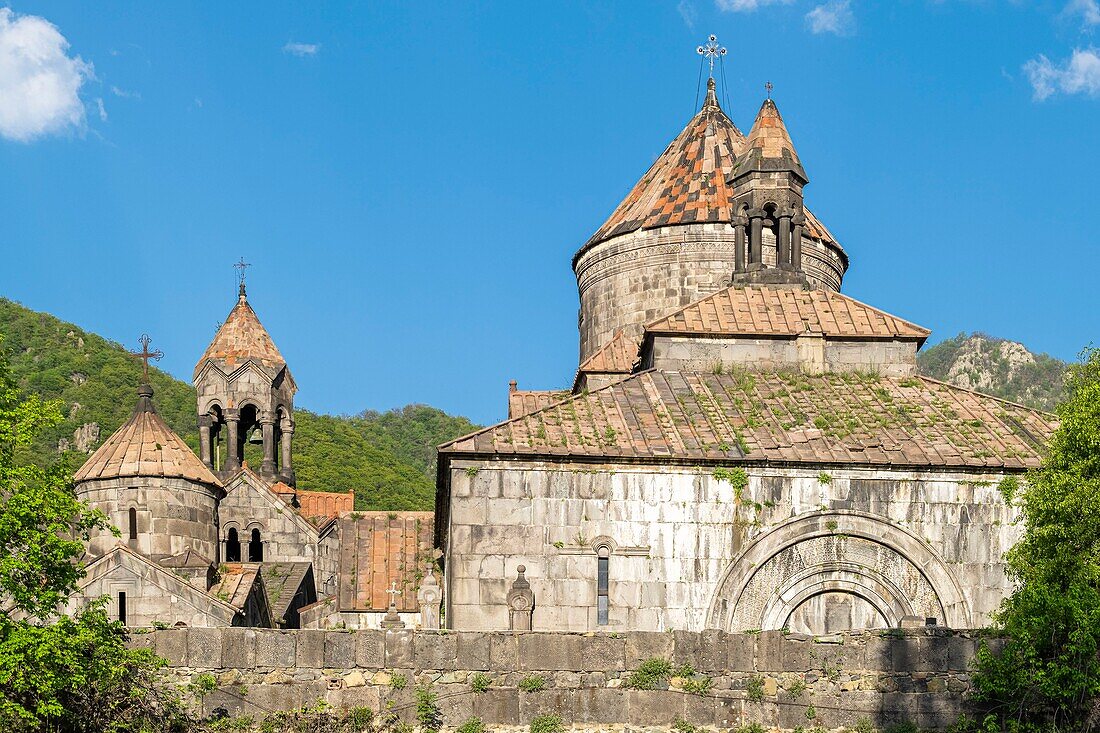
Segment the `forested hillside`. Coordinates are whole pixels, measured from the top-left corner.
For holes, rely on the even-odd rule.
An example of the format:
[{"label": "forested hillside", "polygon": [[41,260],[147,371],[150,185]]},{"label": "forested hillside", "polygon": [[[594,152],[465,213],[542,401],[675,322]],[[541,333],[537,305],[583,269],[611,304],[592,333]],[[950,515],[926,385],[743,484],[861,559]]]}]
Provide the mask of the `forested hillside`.
[{"label": "forested hillside", "polygon": [[[43,313],[35,312],[0,297],[0,347],[9,355],[14,375],[24,389],[62,402],[66,421],[42,437],[32,449],[37,461],[60,460],[73,470],[130,415],[141,376],[141,364],[120,345]],[[302,410],[296,410],[295,458],[299,487],[309,490],[355,491],[357,509],[397,510],[434,508],[435,445],[477,428],[467,420],[424,405],[411,405],[385,413],[369,411],[353,417],[318,415]],[[169,425],[193,447],[197,447],[195,395],[191,386],[155,369],[150,369],[157,409]]]},{"label": "forested hillside", "polygon": [[1067,363],[1046,354],[1035,354],[1021,344],[980,333],[964,333],[918,352],[918,363],[921,373],[937,379],[1041,409],[1050,410],[1062,399]]}]

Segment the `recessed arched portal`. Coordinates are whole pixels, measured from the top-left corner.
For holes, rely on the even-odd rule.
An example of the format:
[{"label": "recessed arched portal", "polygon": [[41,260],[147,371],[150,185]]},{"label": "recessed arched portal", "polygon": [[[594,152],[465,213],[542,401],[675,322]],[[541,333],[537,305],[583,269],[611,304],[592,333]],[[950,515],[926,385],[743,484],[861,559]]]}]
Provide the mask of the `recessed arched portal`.
[{"label": "recessed arched portal", "polygon": [[907,530],[881,518],[857,511],[818,512],[786,521],[753,541],[731,565],[718,585],[708,616],[708,627],[735,631],[788,628],[814,633],[828,633],[853,628],[896,626],[904,616],[935,618],[939,624],[963,629],[972,625],[969,608],[957,581],[931,547]]}]

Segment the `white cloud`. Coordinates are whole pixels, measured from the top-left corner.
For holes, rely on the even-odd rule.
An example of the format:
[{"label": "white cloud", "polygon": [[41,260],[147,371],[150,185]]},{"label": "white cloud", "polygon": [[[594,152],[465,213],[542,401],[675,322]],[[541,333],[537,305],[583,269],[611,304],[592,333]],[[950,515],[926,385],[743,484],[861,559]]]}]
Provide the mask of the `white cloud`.
[{"label": "white cloud", "polygon": [[1033,88],[1034,98],[1041,101],[1057,93],[1068,94],[1083,94],[1094,97],[1100,96],[1100,53],[1095,48],[1085,49],[1076,49],[1070,59],[1063,64],[1055,64],[1043,54],[1023,65],[1023,69]]},{"label": "white cloud", "polygon": [[85,110],[79,95],[83,82],[93,77],[93,67],[78,56],[68,56],[69,43],[55,26],[40,16],[15,15],[10,9],[0,7],[0,136],[23,142],[70,129],[82,129],[85,119]]},{"label": "white cloud", "polygon": [[99,116],[100,120],[106,122],[108,119],[108,115],[102,98],[96,98],[97,111]]},{"label": "white cloud", "polygon": [[282,47],[282,52],[299,57],[314,56],[319,52],[321,45],[317,44],[294,42],[289,42]]},{"label": "white cloud", "polygon": [[120,98],[141,100],[141,94],[138,92],[133,92],[122,89],[116,86],[111,86],[110,90],[112,94]]},{"label": "white cloud", "polygon": [[719,10],[729,12],[751,12],[763,7],[771,5],[780,5],[791,4],[794,0],[715,0],[717,6]]},{"label": "white cloud", "polygon": [[688,0],[681,0],[677,6],[677,10],[681,16],[686,26],[690,29],[694,29],[697,13],[693,4]]},{"label": "white cloud", "polygon": [[851,8],[850,0],[829,0],[808,12],[805,17],[810,30],[815,34],[830,33],[837,35],[851,35],[855,29],[855,18]]},{"label": "white cloud", "polygon": [[1100,0],[1070,0],[1063,11],[1063,16],[1074,18],[1080,17],[1083,22],[1088,26],[1100,25]]}]

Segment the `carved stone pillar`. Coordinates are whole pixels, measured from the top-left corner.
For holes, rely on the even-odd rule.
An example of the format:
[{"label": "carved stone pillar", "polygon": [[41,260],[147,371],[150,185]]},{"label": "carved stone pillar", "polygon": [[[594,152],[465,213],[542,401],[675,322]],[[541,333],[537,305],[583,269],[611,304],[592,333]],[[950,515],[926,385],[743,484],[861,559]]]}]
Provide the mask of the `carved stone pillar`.
[{"label": "carved stone pillar", "polygon": [[440,617],[441,589],[430,568],[428,573],[422,581],[417,593],[417,599],[420,610],[421,620],[421,629],[428,630],[436,630],[440,628]]},{"label": "carved stone pillar", "polygon": [[779,217],[778,224],[777,249],[777,267],[784,269],[791,269],[791,218],[788,216]]},{"label": "carved stone pillar", "polygon": [[263,477],[271,479],[275,477],[276,472],[275,449],[275,418],[273,413],[266,411],[261,414],[260,421],[262,431],[263,449],[263,458],[260,472]]},{"label": "carved stone pillar", "polygon": [[231,471],[235,471],[241,467],[241,444],[239,438],[239,422],[240,418],[238,409],[227,409],[225,412],[225,419],[227,431],[226,442],[227,453],[226,460],[223,466],[223,470],[227,472]]},{"label": "carved stone pillar", "polygon": [[294,428],[294,423],[291,418],[287,417],[280,422],[281,443],[280,452],[280,466],[279,475],[282,480],[289,485],[295,486],[295,473],[292,460],[292,444]]},{"label": "carved stone pillar", "polygon": [[509,629],[513,631],[530,631],[532,627],[532,622],[534,603],[534,594],[525,576],[525,566],[520,564],[517,568],[517,577],[507,595],[506,601],[509,612]]},{"label": "carved stone pillar", "polygon": [[753,216],[750,221],[750,225],[749,258],[750,264],[758,264],[762,262],[762,234],[763,222],[762,218],[758,216]]},{"label": "carved stone pillar", "polygon": [[213,455],[212,417],[209,415],[201,415],[198,419],[198,423],[200,435],[199,448],[200,446],[200,459],[210,469],[214,470]]},{"label": "carved stone pillar", "polygon": [[803,271],[802,254],[802,236],[804,217],[800,215],[792,220],[793,225],[791,237],[791,258],[792,268],[798,271]]},{"label": "carved stone pillar", "polygon": [[746,263],[746,226],[744,221],[738,221],[735,225],[735,271],[738,272],[744,271]]}]

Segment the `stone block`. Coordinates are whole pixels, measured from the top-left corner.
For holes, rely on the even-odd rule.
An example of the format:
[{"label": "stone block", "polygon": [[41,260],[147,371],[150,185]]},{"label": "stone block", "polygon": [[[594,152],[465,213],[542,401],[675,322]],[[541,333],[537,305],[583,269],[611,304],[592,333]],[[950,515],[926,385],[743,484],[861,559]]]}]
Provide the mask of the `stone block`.
[{"label": "stone block", "polygon": [[492,633],[490,637],[490,668],[501,672],[520,669],[518,651],[518,640],[519,634],[503,633]]},{"label": "stone block", "polygon": [[465,685],[442,685],[437,688],[439,710],[446,725],[457,726],[474,715],[474,701],[475,695],[471,693],[469,687]]},{"label": "stone block", "polygon": [[653,632],[631,632],[626,635],[625,644],[625,666],[630,669],[635,669],[648,659],[656,657],[671,659],[674,643],[673,635],[667,633]]},{"label": "stone block", "polygon": [[325,637],[329,632],[321,630],[299,630],[295,632],[297,639],[296,651],[297,667],[309,669],[318,669],[324,667]]},{"label": "stone block", "polygon": [[764,631],[755,635],[756,639],[756,668],[763,672],[770,672],[785,671],[783,656],[785,638],[781,631]]},{"label": "stone block", "polygon": [[156,631],[155,651],[158,656],[167,660],[170,666],[186,666],[187,660],[188,636],[190,629],[184,628]]},{"label": "stone block", "polygon": [[708,673],[722,672],[729,668],[728,650],[728,634],[718,630],[705,630],[699,636],[699,649],[697,670]]},{"label": "stone block", "polygon": [[[257,637],[258,633],[255,629],[242,627],[232,627],[219,630],[221,634],[222,665],[227,668],[248,669],[256,666]],[[293,666],[293,661],[288,665],[280,666]],[[277,635],[282,632],[272,632]]]},{"label": "stone block", "polygon": [[574,715],[573,708],[572,691],[568,690],[550,688],[534,693],[519,693],[519,722],[527,722],[536,717],[549,715],[558,716],[564,721],[571,721]]},{"label": "stone block", "polygon": [[414,649],[414,663],[416,668],[422,670],[434,670],[445,671],[457,669],[457,638],[454,634],[435,632],[422,632],[415,633],[413,637]]},{"label": "stone block", "polygon": [[490,689],[473,697],[473,714],[479,718],[488,725],[517,725],[521,723],[519,715],[519,699],[517,691],[513,690]]},{"label": "stone block", "polygon": [[413,632],[408,630],[390,630],[385,632],[385,667],[391,669],[410,668],[414,667],[414,651]]},{"label": "stone block", "polygon": [[670,725],[683,717],[683,694],[666,690],[627,690],[625,696],[626,703],[625,710],[625,723],[635,725],[653,726],[660,725]]},{"label": "stone block", "polygon": [[726,635],[727,655],[727,670],[734,672],[750,672],[756,669],[755,653],[756,649],[756,639],[754,635],[737,634]]},{"label": "stone block", "polygon": [[224,629],[210,628],[190,628],[187,634],[187,663],[189,667],[212,669],[222,667],[222,647],[221,634]]},{"label": "stone block", "polygon": [[573,706],[574,722],[581,723],[614,723],[620,720],[624,708],[625,690],[602,687],[596,688],[582,688],[573,692]]},{"label": "stone block", "polygon": [[257,633],[255,648],[255,657],[256,665],[260,667],[277,667],[288,668],[296,666],[296,637],[294,631],[265,631]]},{"label": "stone block", "polygon": [[324,645],[324,668],[347,670],[356,667],[356,656],[355,633],[342,631],[328,631],[326,635]]},{"label": "stone block", "polygon": [[374,687],[368,685],[362,686],[350,687],[336,691],[335,699],[331,701],[338,708],[347,709],[362,707],[377,711],[381,707],[379,690]]},{"label": "stone block", "polygon": [[888,672],[893,670],[893,645],[895,638],[888,636],[871,635],[863,642],[864,650],[864,669],[871,671],[884,671]]},{"label": "stone block", "polygon": [[490,667],[490,635],[485,633],[469,632],[461,632],[457,635],[457,649],[458,661],[457,665],[459,669],[474,671],[488,671]]},{"label": "stone block", "polygon": [[954,637],[949,639],[948,649],[943,670],[968,671],[974,669],[975,659],[981,643],[978,639],[963,637]]},{"label": "stone block", "polygon": [[362,630],[355,633],[355,664],[360,668],[376,670],[385,668],[385,636],[386,632],[373,630]]},{"label": "stone block", "polygon": [[524,670],[567,671],[579,670],[581,650],[579,641],[590,642],[591,638],[582,638],[572,634],[528,633],[517,636],[519,668]]},{"label": "stone block", "polygon": [[716,702],[715,698],[708,695],[700,695],[686,694],[682,698],[683,708],[681,718],[695,725],[712,725],[715,717]]},{"label": "stone block", "polygon": [[890,651],[891,667],[894,671],[907,673],[921,671],[922,663],[920,652],[920,645],[921,639],[908,637],[890,638]]},{"label": "stone block", "polygon": [[126,644],[128,648],[132,649],[147,648],[155,650],[156,644],[156,632],[150,633],[132,633],[128,638]]},{"label": "stone block", "polygon": [[626,640],[608,635],[601,634],[593,636],[578,637],[580,644],[580,670],[596,672],[617,672],[626,670]]},{"label": "stone block", "polygon": [[674,643],[671,661],[677,665],[687,664],[699,669],[701,641],[699,633],[683,631],[676,631],[672,634]]}]

